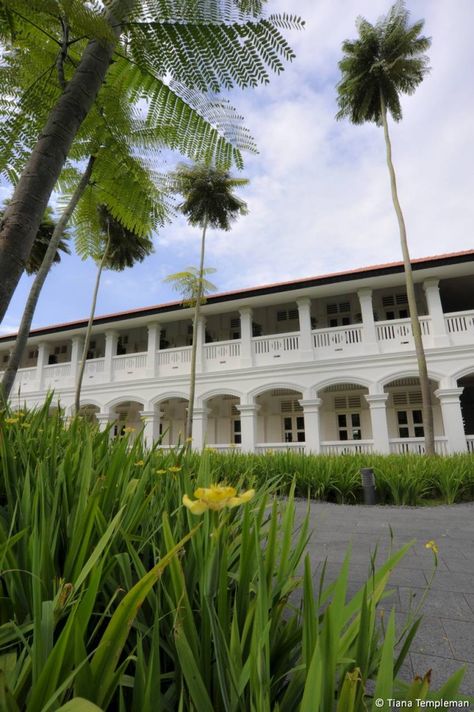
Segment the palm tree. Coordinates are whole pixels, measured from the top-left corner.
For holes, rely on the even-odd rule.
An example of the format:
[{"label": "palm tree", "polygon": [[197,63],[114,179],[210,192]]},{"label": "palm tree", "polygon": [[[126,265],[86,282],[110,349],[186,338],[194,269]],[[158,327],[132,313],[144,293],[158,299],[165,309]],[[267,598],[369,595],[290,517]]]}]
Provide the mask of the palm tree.
[{"label": "palm tree", "polygon": [[206,232],[208,228],[229,230],[233,221],[239,216],[247,213],[246,203],[233,194],[233,189],[247,184],[249,180],[241,178],[232,178],[227,170],[202,164],[190,165],[182,164],[173,175],[174,190],[184,198],[177,208],[187,217],[188,223],[192,226],[198,226],[202,228],[199,270],[197,274],[197,287],[195,297],[193,324],[190,382],[190,392],[186,425],[186,438],[191,438],[194,408],[197,342],[197,332],[204,285],[204,265]]},{"label": "palm tree", "polygon": [[396,123],[402,119],[400,94],[413,94],[429,70],[429,60],[425,53],[431,43],[430,38],[421,35],[424,24],[422,20],[410,25],[409,14],[403,2],[398,2],[392,6],[386,17],[380,18],[374,26],[362,17],[357,20],[358,39],[343,41],[343,59],[338,63],[343,77],[338,85],[338,119],[349,118],[355,125],[369,121],[383,127],[392,198],[398,222],[405,274],[408,303],[421,387],[426,454],[434,454],[434,432],[431,393],[418,313],[404,218],[398,196],[387,117],[389,112]]},{"label": "palm tree", "polygon": [[98,264],[98,268],[94,288],[91,309],[85,337],[81,361],[76,384],[74,413],[79,413],[80,407],[80,398],[83,378],[90,342],[100,281],[103,269],[110,269],[116,271],[122,271],[133,266],[136,262],[142,262],[153,250],[153,244],[150,238],[136,233],[132,230],[123,226],[112,214],[107,206],[103,204],[98,207],[98,218],[101,229],[95,259]]},{"label": "palm tree", "polygon": [[[205,3],[167,3],[160,0],[111,0],[107,2],[40,3],[29,0],[1,0],[0,35],[4,50],[0,72],[1,101],[0,163],[15,187],[14,197],[0,225],[0,321],[4,315],[21,274],[46,205],[74,145],[83,141],[85,125],[100,101],[105,87],[114,86],[116,106],[133,95],[134,103],[143,98],[149,115],[178,130],[176,142],[192,160],[213,160],[227,166],[241,163],[240,149],[255,150],[252,138],[242,126],[241,118],[225,100],[208,98],[222,89],[253,87],[269,81],[270,72],[281,72],[294,55],[282,34],[283,29],[301,28],[305,24],[298,18],[289,14],[263,16],[259,0],[211,0]],[[8,162],[12,153],[18,160],[13,168]],[[19,55],[20,67],[14,65]]]}]

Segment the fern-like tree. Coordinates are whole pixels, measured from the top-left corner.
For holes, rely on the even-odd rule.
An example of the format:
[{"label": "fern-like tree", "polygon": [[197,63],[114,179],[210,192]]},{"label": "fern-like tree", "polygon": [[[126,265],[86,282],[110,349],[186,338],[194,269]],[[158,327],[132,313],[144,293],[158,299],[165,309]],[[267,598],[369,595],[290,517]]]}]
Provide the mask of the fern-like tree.
[{"label": "fern-like tree", "polygon": [[372,24],[362,17],[357,20],[358,39],[344,41],[342,47],[344,55],[339,64],[342,76],[338,86],[338,119],[348,118],[355,124],[374,122],[383,128],[386,148],[386,158],[390,179],[392,199],[397,218],[404,266],[408,302],[421,388],[426,454],[434,454],[434,432],[430,385],[417,307],[405,222],[399,199],[388,124],[388,113],[398,123],[402,117],[400,94],[413,94],[429,70],[429,60],[425,54],[431,43],[431,39],[422,35],[424,20],[410,24],[409,14],[403,2],[398,2],[392,6],[387,15]]},{"label": "fern-like tree", "polygon": [[[237,86],[243,88],[269,82],[269,71],[280,72],[294,55],[281,33],[282,29],[303,27],[300,19],[289,15],[262,16],[259,0],[211,0],[205,3],[178,3],[159,0],[112,0],[105,2],[64,2],[60,0],[0,0],[0,41],[9,60],[6,67],[0,67],[0,93],[9,99],[1,103],[0,155],[20,157],[20,168],[6,165],[6,172],[15,184],[13,199],[0,224],[0,315],[2,319],[23,270],[43,213],[73,145],[77,140],[84,123],[102,95],[105,79],[115,87],[117,101],[146,99],[149,116],[168,125],[178,124],[189,156],[204,142],[208,159],[230,166],[233,160],[240,162],[240,149],[253,148],[253,142],[239,124],[238,114],[222,99],[209,99],[209,93]],[[12,69],[18,49],[23,59],[29,50],[28,67],[37,74],[30,84],[17,83],[18,73]],[[31,121],[38,116],[38,103],[44,107],[41,121]],[[209,127],[217,133],[211,146]],[[202,156],[194,155],[192,160],[202,160]]]},{"label": "fern-like tree", "polygon": [[98,221],[100,228],[97,243],[97,250],[93,256],[98,266],[89,318],[84,341],[82,357],[78,371],[75,394],[75,414],[80,411],[80,400],[83,378],[90,342],[101,276],[104,269],[119,271],[133,267],[135,263],[142,262],[153,250],[153,244],[151,238],[135,233],[121,224],[111,213],[106,205],[99,205],[98,210]]},{"label": "fern-like tree", "polygon": [[239,216],[247,213],[247,204],[234,194],[234,189],[248,184],[248,179],[232,177],[228,171],[208,165],[188,165],[182,164],[173,175],[174,190],[184,199],[177,207],[186,217],[190,226],[198,226],[202,228],[201,238],[200,259],[194,299],[195,303],[194,307],[189,401],[186,424],[186,438],[191,438],[194,408],[196,371],[197,335],[204,286],[205,266],[204,268],[206,232],[208,228],[230,230],[231,224]]}]

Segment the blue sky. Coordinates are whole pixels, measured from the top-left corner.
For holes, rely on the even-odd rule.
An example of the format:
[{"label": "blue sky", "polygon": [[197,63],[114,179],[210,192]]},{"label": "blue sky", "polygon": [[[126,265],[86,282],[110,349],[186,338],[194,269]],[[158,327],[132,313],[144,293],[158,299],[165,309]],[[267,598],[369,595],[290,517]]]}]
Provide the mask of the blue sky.
[{"label": "blue sky", "polygon": [[[248,203],[249,215],[236,222],[231,232],[209,232],[206,264],[217,269],[213,279],[219,291],[318,274],[400,259],[397,225],[391,203],[382,131],[373,125],[357,127],[347,122],[335,122],[336,90],[341,41],[355,35],[355,18],[360,14],[373,21],[391,6],[387,0],[268,0],[268,10],[298,14],[306,20],[306,30],[286,34],[297,55],[293,63],[267,87],[231,94],[232,103],[246,116],[246,124],[257,141],[259,155],[247,157],[243,174],[251,184],[239,193]],[[471,31],[474,24],[473,0],[413,0],[407,3],[413,19],[425,18],[425,33],[434,39],[430,52],[432,70],[414,96],[403,98],[404,121],[391,127],[394,157],[412,256],[416,257],[474,248],[474,132],[472,118],[474,111],[473,49]],[[114,312],[168,301],[177,297],[161,280],[168,274],[198,263],[199,230],[189,228],[180,218],[156,235],[156,252],[141,265],[122,273],[104,273],[96,314]],[[94,264],[71,256],[54,268],[44,288],[34,322],[34,327],[87,317],[95,273]],[[23,277],[0,329],[1,334],[17,328],[31,279]],[[174,168],[173,160],[157,169]]]}]

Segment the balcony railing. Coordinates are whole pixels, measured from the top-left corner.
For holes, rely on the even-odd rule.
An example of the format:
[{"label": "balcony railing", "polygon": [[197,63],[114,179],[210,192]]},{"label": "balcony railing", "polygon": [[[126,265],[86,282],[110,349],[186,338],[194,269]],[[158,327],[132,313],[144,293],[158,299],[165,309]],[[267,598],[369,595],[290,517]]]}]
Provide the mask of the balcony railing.
[{"label": "balcony railing", "polygon": [[468,341],[472,341],[474,337],[474,311],[470,310],[468,311],[458,312],[446,314],[445,317],[446,328],[451,340],[453,344],[464,343]]},{"label": "balcony railing", "polygon": [[276,443],[260,443],[255,446],[255,452],[261,454],[265,453],[282,452],[290,452],[305,453],[305,443],[299,442],[278,442]]},{"label": "balcony railing", "polygon": [[241,348],[240,340],[234,340],[205,344],[204,347],[204,357],[208,367],[223,365],[240,358]]},{"label": "balcony railing", "polygon": [[[425,454],[425,442],[424,438],[391,438],[389,442],[390,444],[390,452],[396,454]],[[436,454],[443,455],[447,454],[447,437],[436,436],[435,439],[435,450]]]},{"label": "balcony railing", "polygon": [[361,349],[363,329],[362,325],[349,325],[347,326],[313,330],[313,346],[318,351],[340,352],[348,350],[354,352]]},{"label": "balcony railing", "polygon": [[[382,350],[393,350],[399,347],[413,347],[413,340],[412,329],[410,319],[399,319],[395,320],[376,322],[376,332],[377,340],[381,346]],[[430,316],[419,317],[421,332],[423,337],[429,337],[431,332],[430,328],[431,320]]]},{"label": "balcony railing", "polygon": [[43,386],[45,389],[52,388],[68,379],[71,375],[71,363],[69,362],[59,364],[49,364],[44,366],[43,379]]},{"label": "balcony railing", "polygon": [[469,453],[474,453],[474,434],[470,435],[466,435],[466,439],[467,449]]},{"label": "balcony railing", "polygon": [[347,454],[370,453],[373,451],[373,440],[353,440],[351,441],[348,440],[344,441],[325,441],[321,442],[321,452],[324,454],[336,455]]},{"label": "balcony railing", "polygon": [[147,361],[147,352],[142,353],[123,355],[113,357],[112,366],[113,380],[127,380],[131,377],[144,377]]},{"label": "balcony railing", "polygon": [[286,333],[287,334],[258,337],[252,338],[253,353],[257,364],[266,363],[270,363],[277,359],[285,361],[292,361],[299,349],[299,332]]}]

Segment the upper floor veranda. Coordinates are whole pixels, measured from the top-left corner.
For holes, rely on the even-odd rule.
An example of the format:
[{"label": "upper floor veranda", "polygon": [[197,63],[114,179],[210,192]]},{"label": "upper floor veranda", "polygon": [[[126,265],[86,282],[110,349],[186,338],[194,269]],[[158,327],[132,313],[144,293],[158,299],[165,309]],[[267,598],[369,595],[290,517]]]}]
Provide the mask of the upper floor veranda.
[{"label": "upper floor veranda", "polygon": [[[379,354],[381,358],[414,351],[402,264],[386,265],[210,296],[203,307],[198,332],[197,373],[202,374],[220,373],[309,362],[332,363],[336,360],[353,359],[355,364],[366,356]],[[170,379],[189,374],[191,356],[192,310],[173,303],[95,318],[85,372],[84,387],[116,382]],[[474,251],[413,261],[417,305],[426,350],[474,348]],[[87,322],[81,321],[32,331],[14,389],[25,394],[69,387],[75,382]],[[5,368],[15,336],[0,337],[0,369]]]}]

